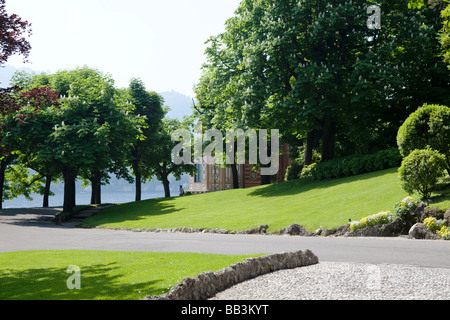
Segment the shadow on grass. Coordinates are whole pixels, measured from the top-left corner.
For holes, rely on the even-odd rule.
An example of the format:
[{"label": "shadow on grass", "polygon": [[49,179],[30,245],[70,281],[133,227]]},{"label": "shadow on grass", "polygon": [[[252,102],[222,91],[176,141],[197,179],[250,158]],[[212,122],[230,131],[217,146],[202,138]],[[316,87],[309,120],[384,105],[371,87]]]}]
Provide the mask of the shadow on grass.
[{"label": "shadow on grass", "polygon": [[161,198],[157,199],[153,199],[137,202],[133,202],[104,209],[83,221],[82,226],[87,227],[95,226],[104,223],[102,222],[113,223],[120,223],[126,221],[136,221],[145,219],[152,216],[157,216],[174,213],[183,210],[175,207],[173,203],[176,198]]},{"label": "shadow on grass", "polygon": [[121,282],[122,275],[116,273],[118,268],[112,265],[96,265],[87,267],[81,267],[81,278],[80,283],[82,287],[78,290],[69,290],[67,287],[67,280],[72,275],[65,270],[58,268],[51,268],[29,269],[23,271],[4,269],[0,278],[0,300],[138,300],[144,298],[148,295],[159,295],[164,292],[164,288],[157,287],[160,280],[143,282],[136,284],[128,284]]},{"label": "shadow on grass", "polygon": [[314,181],[304,179],[300,179],[292,181],[287,181],[282,183],[269,185],[263,188],[259,188],[249,193],[250,196],[277,197],[282,196],[295,195],[315,189],[324,189],[349,183],[360,182],[376,178],[398,172],[398,168],[396,168],[364,174],[356,176],[330,180]]}]

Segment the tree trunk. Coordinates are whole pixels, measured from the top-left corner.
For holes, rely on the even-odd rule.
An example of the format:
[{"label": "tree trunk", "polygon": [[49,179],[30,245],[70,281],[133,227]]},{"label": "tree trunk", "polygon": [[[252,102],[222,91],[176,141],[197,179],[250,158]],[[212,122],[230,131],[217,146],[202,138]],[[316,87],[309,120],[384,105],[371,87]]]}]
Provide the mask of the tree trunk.
[{"label": "tree trunk", "polygon": [[142,182],[141,174],[139,166],[139,153],[137,147],[132,151],[132,155],[134,159],[132,162],[132,168],[134,172],[135,176],[135,201],[137,202],[141,201],[142,197],[142,190],[141,186]]},{"label": "tree trunk", "polygon": [[8,157],[0,161],[0,210],[4,209],[3,208],[2,203],[3,205],[3,196],[5,177],[6,169],[9,163]]},{"label": "tree trunk", "polygon": [[239,189],[239,179],[238,168],[236,164],[232,164],[231,166],[233,179],[233,189]]},{"label": "tree trunk", "polygon": [[313,153],[314,135],[314,131],[312,131],[307,134],[307,138],[306,138],[304,155],[303,164],[304,167],[308,166],[312,164]]},{"label": "tree trunk", "polygon": [[324,121],[323,129],[322,142],[322,161],[325,161],[330,160],[334,158],[334,154],[335,132],[335,126],[333,121],[330,116],[325,116]]},{"label": "tree trunk", "polygon": [[[261,175],[261,185],[267,185],[271,184],[271,176],[269,175]],[[261,167],[270,167],[270,165],[261,165]]]},{"label": "tree trunk", "polygon": [[49,206],[49,197],[51,184],[52,176],[48,175],[44,178],[46,178],[46,182],[44,191],[43,200],[43,208],[48,208]]},{"label": "tree trunk", "polygon": [[91,179],[90,178],[92,190],[91,191],[91,205],[100,204],[101,204],[101,182],[100,173],[97,171],[96,171]]},{"label": "tree trunk", "polygon": [[167,174],[161,174],[161,179],[164,187],[165,197],[165,198],[169,198],[171,197],[170,188],[170,182]]},{"label": "tree trunk", "polygon": [[63,170],[64,186],[64,197],[63,212],[73,213],[73,207],[75,207],[76,203],[76,182],[75,184],[76,176],[76,170],[73,168],[69,167],[65,167]]},{"label": "tree trunk", "polygon": [[141,201],[142,197],[142,192],[141,183],[142,185],[141,179],[141,175],[139,169],[135,170],[135,188],[136,194],[135,201],[137,202]]}]

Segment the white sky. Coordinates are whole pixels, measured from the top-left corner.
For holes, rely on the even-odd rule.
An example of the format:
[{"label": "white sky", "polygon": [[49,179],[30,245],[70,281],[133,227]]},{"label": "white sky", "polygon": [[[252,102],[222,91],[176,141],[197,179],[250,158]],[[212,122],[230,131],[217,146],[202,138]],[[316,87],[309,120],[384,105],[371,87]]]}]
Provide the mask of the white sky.
[{"label": "white sky", "polygon": [[199,78],[201,73],[200,69],[205,60],[204,52],[206,48],[204,44],[209,37],[224,32],[224,22],[232,16],[241,0],[58,0],[6,0],[6,9],[9,14],[16,14],[32,23],[33,34],[30,39],[32,49],[30,53],[30,64],[24,64],[20,56],[11,57],[6,63],[18,68],[28,67],[34,70],[53,72],[63,69],[69,69],[86,65],[112,75],[116,82],[116,87],[127,87],[131,77],[139,77],[144,81],[148,90],[160,92],[174,90],[193,97],[192,88]]}]

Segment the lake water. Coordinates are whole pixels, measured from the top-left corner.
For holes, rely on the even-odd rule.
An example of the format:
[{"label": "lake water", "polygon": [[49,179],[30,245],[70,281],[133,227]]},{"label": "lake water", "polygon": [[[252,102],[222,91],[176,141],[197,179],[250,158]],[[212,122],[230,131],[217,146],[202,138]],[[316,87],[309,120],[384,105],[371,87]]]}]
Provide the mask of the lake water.
[{"label": "lake water", "polygon": [[[101,198],[103,204],[110,203],[126,203],[135,201],[135,186],[124,181],[113,180],[111,185],[102,186],[101,193],[102,191]],[[33,201],[28,201],[25,197],[21,197],[8,201],[3,202],[3,209],[22,208],[38,208],[42,207],[43,201],[43,196],[39,195],[32,195]],[[155,181],[142,185],[142,200],[144,200],[164,197],[164,191],[162,183]],[[63,207],[63,184],[52,184],[51,191],[56,195],[49,198],[49,207]],[[89,187],[85,189],[81,187],[81,182],[78,181],[76,185],[76,205],[86,205],[90,204],[91,196],[91,191]],[[186,177],[183,177],[183,181],[178,182],[174,181],[171,181],[171,196],[174,197],[178,196],[179,185],[183,185],[184,189],[186,190],[188,186]]]}]

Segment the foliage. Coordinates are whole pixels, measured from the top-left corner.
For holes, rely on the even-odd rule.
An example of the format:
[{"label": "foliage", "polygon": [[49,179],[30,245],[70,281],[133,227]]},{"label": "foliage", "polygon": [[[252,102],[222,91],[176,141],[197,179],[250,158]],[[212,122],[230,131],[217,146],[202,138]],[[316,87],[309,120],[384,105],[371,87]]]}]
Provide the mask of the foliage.
[{"label": "foliage", "polygon": [[424,223],[427,229],[432,232],[435,233],[441,238],[445,240],[450,240],[450,232],[449,228],[445,225],[443,220],[438,220],[434,217],[429,217],[424,220]]},{"label": "foliage", "polygon": [[439,34],[439,39],[442,46],[443,51],[442,53],[444,60],[447,64],[449,69],[450,69],[450,3],[442,10],[441,15],[443,19],[443,26]]},{"label": "foliage", "polygon": [[303,169],[300,175],[301,178],[311,178],[314,180],[319,180],[332,179],[358,175],[364,173],[382,170],[399,166],[402,161],[397,149],[389,149],[376,152],[376,153],[368,155],[355,155],[342,158],[338,158],[331,160],[314,164]]},{"label": "foliage", "polygon": [[427,6],[408,8],[409,0],[395,1],[376,1],[383,9],[383,27],[378,30],[367,29],[367,6],[375,2],[363,0],[350,1],[344,0],[321,1],[313,0],[282,0],[275,5],[270,0],[254,1],[242,1],[234,16],[227,21],[225,32],[211,38],[206,52],[207,58],[200,81],[196,87],[199,114],[213,124],[223,123],[244,128],[281,128],[283,139],[293,145],[301,143],[312,129],[322,133],[321,143],[323,159],[328,160],[334,156],[334,149],[341,154],[368,153],[372,150],[383,150],[396,144],[392,139],[398,129],[398,124],[420,105],[428,101],[443,103],[449,99],[448,72],[438,53],[439,44],[435,36],[441,22],[435,11]]},{"label": "foliage", "polygon": [[31,35],[31,24],[27,21],[22,20],[17,14],[8,15],[5,6],[5,0],[0,0],[0,65],[6,62],[11,55],[20,54],[24,57],[25,62],[28,57],[31,46],[29,42],[25,39],[25,34]]},{"label": "foliage", "polygon": [[395,204],[394,207],[394,215],[400,218],[405,218],[408,213],[416,209],[418,204],[416,200],[411,197],[407,197],[400,202]]},{"label": "foliage", "polygon": [[395,215],[389,211],[385,211],[377,214],[366,217],[365,217],[359,221],[354,221],[350,223],[350,231],[356,231],[356,230],[371,226],[375,226],[383,224],[387,224],[393,222],[395,219]]},{"label": "foliage", "polygon": [[446,157],[446,167],[450,175],[450,130],[448,129],[450,125],[450,108],[446,106],[425,104],[420,108],[409,116],[400,128],[398,132],[397,139],[398,146],[401,154],[404,158],[416,149],[423,149],[430,147],[439,152]]},{"label": "foliage", "polygon": [[445,240],[450,240],[450,231],[449,227],[443,225],[441,229],[436,231],[436,234],[440,237]]},{"label": "foliage", "polygon": [[[141,136],[140,127],[144,124],[141,117],[129,114],[133,107],[122,93],[114,87],[114,81],[110,76],[94,69],[85,67],[72,70],[64,70],[52,74],[26,75],[22,74],[21,78],[29,78],[22,82],[30,85],[22,95],[25,106],[21,112],[26,114],[27,122],[21,125],[16,125],[10,121],[9,140],[17,144],[16,148],[25,158],[28,165],[35,166],[37,171],[43,171],[52,173],[63,172],[65,184],[71,188],[65,188],[64,210],[70,212],[75,203],[74,179],[79,175],[93,184],[93,196],[102,182],[107,181],[110,172],[120,177],[128,177],[125,161],[129,156],[133,142]],[[60,94],[60,99],[56,100],[53,90]],[[42,99],[41,93],[46,94],[48,98]],[[42,87],[43,83],[52,89]],[[20,77],[16,77],[15,81],[20,81]]]},{"label": "foliage", "polygon": [[286,169],[286,175],[285,180],[288,181],[294,180],[299,178],[300,174],[302,173],[303,165],[301,159],[295,159],[291,162],[293,163]]},{"label": "foliage", "polygon": [[407,157],[403,159],[402,165],[399,170],[402,188],[411,195],[415,192],[419,193],[423,199],[429,199],[434,188],[437,184],[439,178],[443,177],[445,170],[445,157],[438,152],[429,148],[427,149],[419,150],[415,150],[408,155]]},{"label": "foliage", "polygon": [[128,161],[135,177],[136,189],[136,201],[141,201],[141,183],[153,179],[153,173],[145,168],[155,163],[148,163],[155,160],[155,157],[149,157],[149,155],[153,155],[159,147],[157,139],[159,130],[161,129],[162,121],[165,115],[165,111],[163,107],[163,98],[155,92],[147,91],[145,85],[141,79],[133,78],[130,82],[127,92],[135,108],[132,112],[136,115],[142,116],[145,120],[145,124],[142,129],[145,139],[138,139],[134,141],[131,156]]},{"label": "foliage", "polygon": [[441,230],[444,225],[444,221],[442,220],[438,220],[434,217],[429,217],[425,219],[424,218],[424,223],[428,230],[434,232]]}]

